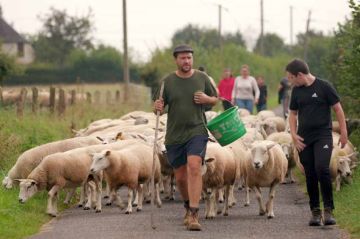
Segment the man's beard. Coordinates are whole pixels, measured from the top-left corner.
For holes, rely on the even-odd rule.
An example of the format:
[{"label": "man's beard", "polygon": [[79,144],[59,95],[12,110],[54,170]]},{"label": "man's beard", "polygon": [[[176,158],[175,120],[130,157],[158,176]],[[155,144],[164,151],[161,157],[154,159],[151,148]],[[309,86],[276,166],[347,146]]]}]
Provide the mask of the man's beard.
[{"label": "man's beard", "polygon": [[184,73],[187,73],[191,71],[192,67],[189,65],[185,65],[187,66],[183,66],[179,68],[180,71]]}]

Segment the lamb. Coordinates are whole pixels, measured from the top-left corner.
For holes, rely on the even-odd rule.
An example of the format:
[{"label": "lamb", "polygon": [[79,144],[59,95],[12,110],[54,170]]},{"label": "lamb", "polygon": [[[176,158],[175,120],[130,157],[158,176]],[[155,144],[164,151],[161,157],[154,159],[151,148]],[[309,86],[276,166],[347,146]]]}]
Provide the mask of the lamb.
[{"label": "lamb", "polygon": [[[134,145],[118,151],[112,150],[104,150],[100,153],[93,155],[93,162],[91,166],[90,172],[95,173],[103,170],[111,191],[114,192],[122,185],[126,185],[129,189],[128,194],[128,206],[125,213],[130,215],[132,212],[132,206],[133,190],[138,190],[139,196],[137,211],[142,211],[143,191],[143,185],[149,182],[151,178],[153,159],[153,151],[151,147],[140,143],[141,144]],[[155,166],[156,199],[156,203],[158,207],[161,207],[161,201],[160,199],[158,183],[160,179],[160,164],[158,159],[156,157]]]},{"label": "lamb", "polygon": [[[275,188],[278,184],[284,180],[288,166],[288,162],[280,146],[272,141],[263,140],[265,141],[256,141],[252,144],[251,153],[252,156],[251,159],[245,162],[246,172],[246,182],[247,186],[255,190],[256,195],[259,205],[259,215],[265,215],[266,212],[269,219],[274,217],[273,206],[273,202],[275,195]],[[269,198],[268,202],[266,204],[266,209],[263,203],[261,194],[260,187],[270,187]]]},{"label": "lamb", "polygon": [[260,111],[257,115],[258,119],[262,120],[262,121],[266,119],[267,118],[276,116],[274,112],[269,110],[264,110]]},{"label": "lamb", "polygon": [[26,151],[20,155],[16,163],[10,170],[5,178],[2,183],[7,189],[12,188],[14,179],[25,179],[37,165],[39,165],[45,156],[49,155],[54,153],[67,151],[73,149],[87,146],[92,145],[100,144],[102,143],[101,139],[91,136],[93,137],[84,137],[72,138],[53,142],[42,145],[36,147]]},{"label": "lamb", "polygon": [[347,154],[346,150],[338,147],[334,147],[332,153],[330,163],[330,174],[333,182],[334,181],[335,181],[336,187],[336,191],[340,191],[341,183],[345,181],[347,182],[351,182],[352,171],[351,170],[351,161],[350,157],[357,153],[355,153]]},{"label": "lamb", "polygon": [[[99,152],[105,149],[121,149],[137,142],[133,140],[128,140],[106,145],[96,145],[70,150],[65,152],[57,153],[46,156],[38,166],[28,175],[27,179],[20,179],[20,185],[19,202],[24,203],[36,193],[45,189],[49,191],[47,213],[52,216],[57,216],[57,193],[63,188],[75,188],[79,186],[83,186],[87,181],[92,160],[92,156],[89,154]],[[98,191],[97,196],[96,212],[101,212],[101,182],[96,182]],[[83,187],[80,203],[82,204],[84,199],[84,191],[86,187]],[[88,206],[90,201],[88,200]]]},{"label": "lamb", "polygon": [[205,163],[203,171],[203,191],[211,192],[206,198],[206,213],[205,217],[208,219],[211,219],[215,217],[217,212],[216,205],[217,200],[216,197],[216,191],[225,187],[225,202],[223,210],[223,215],[226,216],[228,215],[229,202],[230,188],[231,185],[234,185],[236,178],[237,171],[236,162],[233,152],[228,148],[222,147],[216,143],[208,142],[207,149],[205,157]]},{"label": "lamb", "polygon": [[285,131],[286,124],[285,120],[281,117],[277,116],[273,117],[269,117],[265,119],[262,123],[263,126],[267,134],[268,135],[269,135],[274,132],[280,132]]},{"label": "lamb", "polygon": [[294,156],[296,148],[293,145],[292,138],[290,134],[286,132],[275,132],[268,136],[267,139],[275,142],[279,144],[280,144],[281,147],[288,161],[288,168],[287,172],[288,182],[290,183],[294,183],[295,181],[292,172],[293,168],[295,168],[296,164]]}]

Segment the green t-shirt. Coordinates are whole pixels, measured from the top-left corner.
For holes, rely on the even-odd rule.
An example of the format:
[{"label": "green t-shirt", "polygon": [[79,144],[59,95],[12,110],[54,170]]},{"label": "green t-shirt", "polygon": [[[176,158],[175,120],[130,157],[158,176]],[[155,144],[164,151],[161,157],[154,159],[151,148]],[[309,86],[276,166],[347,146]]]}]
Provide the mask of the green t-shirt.
[{"label": "green t-shirt", "polygon": [[[205,73],[195,70],[193,75],[188,78],[181,78],[174,72],[164,78],[164,88],[163,97],[165,106],[168,105],[168,109],[167,130],[165,138],[165,145],[181,144],[186,142],[196,135],[208,135],[205,123],[206,120],[204,114],[204,105],[194,103],[194,93],[197,91],[201,91],[210,96],[217,96],[216,90]],[[159,95],[159,89],[156,94],[156,100]]]}]

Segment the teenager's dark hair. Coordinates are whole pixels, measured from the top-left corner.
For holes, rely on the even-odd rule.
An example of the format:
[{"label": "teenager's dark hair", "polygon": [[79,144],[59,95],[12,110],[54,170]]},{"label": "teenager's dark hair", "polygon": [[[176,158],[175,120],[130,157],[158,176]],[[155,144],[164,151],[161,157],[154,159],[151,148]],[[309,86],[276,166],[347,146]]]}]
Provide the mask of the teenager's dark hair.
[{"label": "teenager's dark hair", "polygon": [[298,75],[298,73],[308,74],[310,72],[309,69],[308,65],[303,61],[299,59],[294,59],[287,65],[285,70],[290,73],[296,76]]}]

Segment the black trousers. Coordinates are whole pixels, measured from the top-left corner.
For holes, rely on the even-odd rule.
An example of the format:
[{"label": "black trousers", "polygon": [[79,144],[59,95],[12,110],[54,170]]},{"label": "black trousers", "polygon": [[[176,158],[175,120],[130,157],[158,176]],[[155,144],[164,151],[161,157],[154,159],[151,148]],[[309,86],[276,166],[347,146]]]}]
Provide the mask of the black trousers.
[{"label": "black trousers", "polygon": [[319,192],[319,182],[320,185],[324,208],[329,208],[334,209],[334,208],[331,177],[329,167],[333,145],[332,137],[327,138],[321,139],[315,141],[309,145],[307,145],[303,151],[299,153],[300,161],[304,167],[306,178],[306,182],[307,190],[310,200],[309,204],[311,209],[318,208],[320,207]]}]

